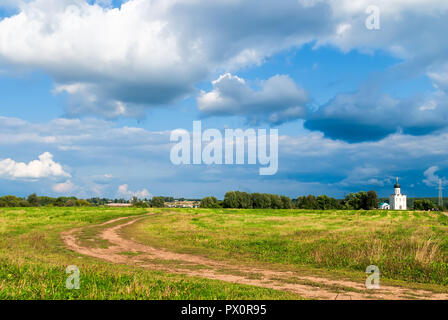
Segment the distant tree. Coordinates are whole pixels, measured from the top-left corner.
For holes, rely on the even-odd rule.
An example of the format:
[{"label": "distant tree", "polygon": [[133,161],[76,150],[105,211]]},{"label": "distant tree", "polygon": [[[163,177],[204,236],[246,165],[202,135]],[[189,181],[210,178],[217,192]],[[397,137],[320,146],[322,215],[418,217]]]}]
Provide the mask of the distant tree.
[{"label": "distant tree", "polygon": [[283,207],[283,203],[280,197],[280,196],[273,194],[269,194],[270,202],[270,208],[275,209],[282,209]]},{"label": "distant tree", "polygon": [[362,209],[363,205],[363,203],[362,194],[358,193],[351,193],[347,195],[346,196],[344,200],[344,207],[345,209],[354,210],[358,210]]},{"label": "distant tree", "polygon": [[251,195],[253,207],[254,209],[258,209],[263,208],[263,203],[262,194],[260,193],[252,193]]},{"label": "distant tree", "polygon": [[0,198],[0,207],[20,207],[21,205],[21,199],[15,196],[11,195],[7,195]]},{"label": "distant tree", "polygon": [[70,199],[66,201],[65,204],[66,207],[71,207],[75,206],[76,202],[75,204],[75,200]]},{"label": "distant tree", "polygon": [[252,194],[253,208],[259,209],[270,208],[271,206],[271,199],[269,194],[267,194],[263,193],[263,194],[258,193],[254,193]]},{"label": "distant tree", "polygon": [[426,210],[424,211],[430,210],[434,208],[436,208],[436,206],[431,200],[425,199],[416,199],[414,202],[414,210]]},{"label": "distant tree", "polygon": [[42,206],[53,206],[55,204],[56,200],[57,199],[45,196],[39,196],[38,199],[39,205]]},{"label": "distant tree", "polygon": [[305,209],[304,206],[306,197],[304,196],[299,196],[297,199],[293,200],[294,206],[296,208],[301,209]]},{"label": "distant tree", "polygon": [[225,197],[224,195],[223,206],[225,208],[238,208],[239,206],[239,200],[237,195],[235,191],[228,191],[230,192],[226,192]]},{"label": "distant tree", "polygon": [[96,197],[96,198],[85,199],[92,205],[95,206],[104,205],[108,203],[113,200],[108,200],[110,199]]},{"label": "distant tree", "polygon": [[330,199],[328,196],[324,195],[320,195],[316,197],[317,208],[320,210],[326,210],[330,209]]},{"label": "distant tree", "polygon": [[377,193],[373,190],[371,190],[367,192],[367,194],[366,209],[368,210],[377,209],[378,207],[378,200]]},{"label": "distant tree", "polygon": [[153,197],[151,202],[151,206],[153,207],[157,207],[160,208],[164,207],[164,197]]},{"label": "distant tree", "polygon": [[337,209],[335,199],[331,198],[326,195],[319,195],[316,199],[317,208],[320,210],[324,210]]},{"label": "distant tree", "polygon": [[90,207],[91,205],[91,203],[83,199],[78,199],[74,200],[75,202],[75,206],[82,207]]},{"label": "distant tree", "polygon": [[19,206],[22,207],[31,207],[31,206],[27,200],[25,199],[21,199],[19,203]]},{"label": "distant tree", "polygon": [[285,209],[291,209],[293,207],[292,202],[290,198],[286,196],[280,196],[280,197],[282,204],[282,208]]},{"label": "distant tree", "polygon": [[40,206],[39,199],[36,194],[37,193],[33,193],[28,196],[27,200],[30,206],[39,206],[39,204]]},{"label": "distant tree", "polygon": [[316,198],[314,195],[309,195],[307,196],[301,196],[296,199],[296,207],[299,209],[318,209],[318,206]]},{"label": "distant tree", "polygon": [[242,192],[236,191],[235,193],[238,203],[238,208],[249,209],[253,208],[252,196],[248,193],[246,192]]},{"label": "distant tree", "polygon": [[141,201],[137,201],[134,203],[133,204],[134,207],[143,208],[147,208],[149,207],[149,203],[147,202]]},{"label": "distant tree", "polygon": [[367,192],[363,191],[361,191],[357,193],[357,196],[360,200],[360,207],[356,209],[361,210],[368,210],[368,197]]},{"label": "distant tree", "polygon": [[201,200],[200,205],[201,208],[219,208],[219,203],[216,197],[210,196],[211,197],[206,197]]},{"label": "distant tree", "polygon": [[375,191],[372,190],[368,192],[362,191],[355,193],[351,193],[345,197],[344,202],[344,209],[361,210],[369,210],[377,208],[378,204],[378,199],[377,195]]}]

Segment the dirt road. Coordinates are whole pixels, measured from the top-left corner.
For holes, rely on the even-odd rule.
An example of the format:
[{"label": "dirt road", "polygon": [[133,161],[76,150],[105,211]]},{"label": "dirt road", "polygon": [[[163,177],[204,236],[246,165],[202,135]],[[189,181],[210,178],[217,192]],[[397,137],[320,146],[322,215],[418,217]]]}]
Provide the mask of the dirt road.
[{"label": "dirt road", "polygon": [[85,227],[90,228],[101,227],[101,231],[95,236],[109,244],[105,249],[86,245],[79,239],[79,234],[86,228],[78,228],[62,233],[62,238],[68,248],[81,254],[93,257],[114,263],[125,264],[161,271],[224,281],[293,292],[305,298],[318,299],[351,299],[355,300],[374,299],[448,299],[448,294],[401,287],[381,285],[381,289],[375,290],[367,290],[364,283],[347,280],[338,280],[313,276],[305,276],[292,272],[284,272],[232,264],[220,261],[215,261],[204,257],[188,254],[175,253],[162,249],[154,248],[123,237],[120,233],[121,229],[142,219],[148,218],[150,214],[143,216],[118,218],[99,225]]}]

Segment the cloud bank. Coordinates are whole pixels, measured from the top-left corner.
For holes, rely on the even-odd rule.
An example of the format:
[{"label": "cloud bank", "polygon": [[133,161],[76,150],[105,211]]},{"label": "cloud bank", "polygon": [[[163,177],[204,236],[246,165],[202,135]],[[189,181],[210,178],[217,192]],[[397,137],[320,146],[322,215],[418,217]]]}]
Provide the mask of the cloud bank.
[{"label": "cloud bank", "polygon": [[67,181],[53,185],[52,190],[57,193],[62,193],[66,194],[71,193],[76,189],[76,186],[69,180],[67,180]]},{"label": "cloud bank", "polygon": [[301,118],[305,115],[305,105],[309,99],[304,89],[296,85],[294,81],[288,76],[284,75],[277,75],[261,82],[259,90],[254,90],[247,84],[245,80],[227,73],[222,75],[216,80],[212,82],[213,86],[213,90],[209,92],[202,91],[198,98],[198,105],[199,111],[206,115],[232,115],[245,116],[250,123],[257,123],[262,121],[274,124],[279,124],[283,122]]},{"label": "cloud bank", "polygon": [[22,3],[18,14],[0,21],[0,60],[18,68],[43,70],[55,80],[55,93],[66,93],[71,98],[67,111],[69,115],[94,114],[108,118],[141,116],[145,107],[169,104],[193,92],[195,84],[221,69],[231,70],[260,63],[267,57],[285,48],[306,43],[320,34],[331,32],[330,6],[323,4],[306,6],[294,0],[282,1],[281,5],[271,1],[224,1],[130,0],[122,4],[120,8],[113,8],[96,3],[90,4],[82,0],[36,0]]},{"label": "cloud bank", "polygon": [[64,171],[61,164],[57,163],[53,160],[53,155],[48,152],[45,152],[39,156],[39,160],[34,160],[28,163],[21,162],[17,162],[11,159],[0,160],[0,178],[13,179],[37,179],[53,177],[70,177],[70,174]]},{"label": "cloud bank", "polygon": [[135,196],[136,197],[139,199],[151,198],[152,196],[147,189],[143,189],[139,191],[134,192],[130,190],[128,190],[128,186],[127,184],[123,184],[118,187],[117,194],[119,196],[124,197],[129,199]]},{"label": "cloud bank", "polygon": [[322,131],[328,138],[339,139],[351,142],[372,141],[378,141],[393,133],[400,132],[416,136],[432,133],[448,126],[448,105],[445,100],[444,94],[436,99],[427,99],[417,96],[406,99],[398,99],[386,94],[380,94],[366,90],[362,90],[353,94],[340,94],[325,105],[321,106],[318,111],[310,114],[304,125],[306,129]]}]

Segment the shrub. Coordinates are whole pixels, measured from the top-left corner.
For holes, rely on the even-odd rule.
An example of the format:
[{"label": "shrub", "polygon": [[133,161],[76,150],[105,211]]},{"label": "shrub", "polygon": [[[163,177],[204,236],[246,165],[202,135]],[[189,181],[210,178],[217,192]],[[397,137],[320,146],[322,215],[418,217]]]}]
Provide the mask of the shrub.
[{"label": "shrub", "polygon": [[201,208],[220,208],[219,203],[216,197],[209,196],[211,197],[206,197],[201,200],[200,205]]},{"label": "shrub", "polygon": [[414,210],[430,210],[436,207],[436,205],[431,201],[427,199],[423,199],[423,200],[418,199],[414,201]]},{"label": "shrub", "polygon": [[151,202],[151,206],[154,207],[162,208],[164,207],[164,203],[165,201],[164,197],[153,197]]},{"label": "shrub", "polygon": [[148,202],[140,201],[136,201],[133,205],[134,207],[143,208],[149,208],[150,206]]}]

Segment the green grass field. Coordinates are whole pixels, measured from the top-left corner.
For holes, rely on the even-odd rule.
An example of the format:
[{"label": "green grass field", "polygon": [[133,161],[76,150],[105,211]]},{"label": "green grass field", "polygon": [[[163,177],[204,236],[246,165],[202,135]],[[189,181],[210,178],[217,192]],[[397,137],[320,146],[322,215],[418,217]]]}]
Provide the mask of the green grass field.
[{"label": "green grass field", "polygon": [[179,252],[186,252],[206,256],[214,259],[233,260],[237,263],[258,264],[269,264],[278,268],[293,270],[319,272],[329,275],[346,274],[357,280],[365,275],[365,270],[368,265],[377,265],[384,279],[405,281],[411,283],[423,283],[448,286],[448,217],[438,212],[389,211],[331,211],[277,210],[183,209],[178,211],[164,212],[125,229],[128,234],[136,235],[137,241]]},{"label": "green grass field", "polygon": [[[83,256],[65,249],[60,237],[60,231],[102,222],[118,217],[145,214],[147,209],[125,208],[114,209],[100,208],[0,208],[0,299],[296,299],[301,298],[296,295],[274,290],[178,275],[173,275],[130,266],[112,264]],[[77,265],[81,273],[81,290],[67,290],[65,284],[67,276],[65,270],[68,265]]]},{"label": "green grass field", "polygon": [[[267,266],[272,269],[297,271],[303,273],[323,275],[330,278],[346,277],[360,281],[365,280],[365,267],[374,263],[381,269],[382,281],[448,293],[448,217],[438,213],[418,212],[269,210],[189,209],[150,209],[154,214],[126,227],[121,231],[124,236],[154,247],[182,253],[188,253],[220,261],[226,261],[243,266]],[[67,250],[60,236],[62,231],[101,223],[115,218],[146,214],[149,209],[123,208],[0,208],[0,299],[301,299],[298,295],[276,290],[145,269],[137,266],[112,264]],[[79,232],[79,242],[92,248],[108,247],[108,243],[94,237],[100,228],[96,227]],[[69,265],[77,265],[81,272],[81,290],[66,290],[65,283],[67,276],[64,269]],[[131,256],[133,252],[122,252]]]}]

